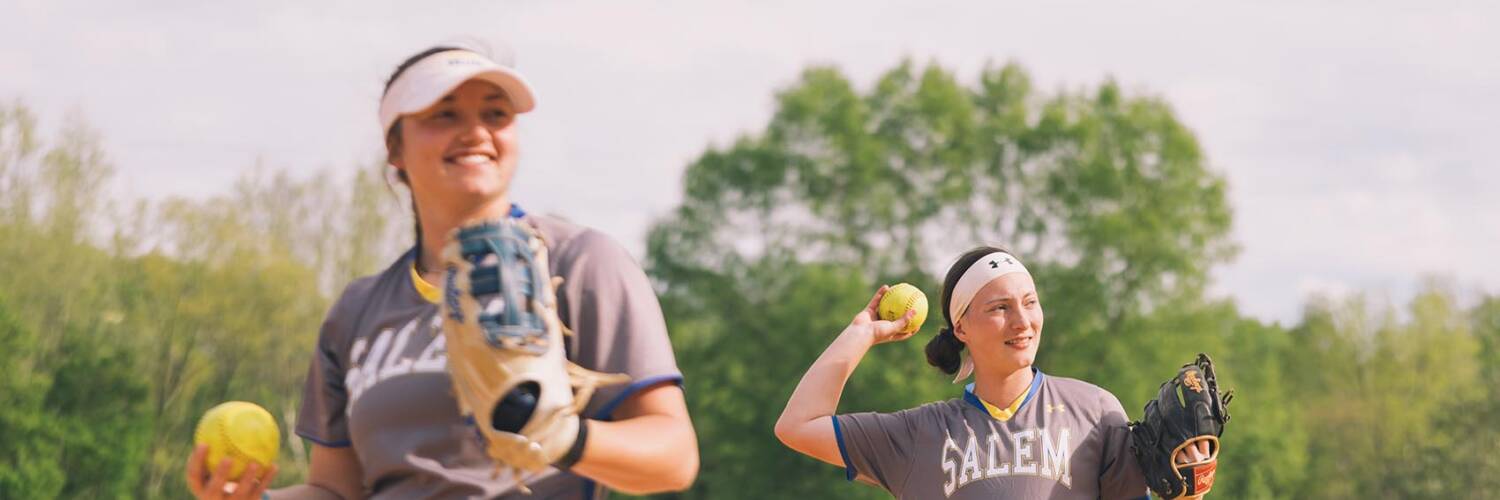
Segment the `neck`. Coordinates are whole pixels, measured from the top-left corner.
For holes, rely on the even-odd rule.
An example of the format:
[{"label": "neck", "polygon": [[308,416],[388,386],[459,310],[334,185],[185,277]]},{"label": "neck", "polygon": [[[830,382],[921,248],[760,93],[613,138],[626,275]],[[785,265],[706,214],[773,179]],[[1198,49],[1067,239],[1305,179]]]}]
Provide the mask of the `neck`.
[{"label": "neck", "polygon": [[1027,391],[1034,380],[1035,375],[1031,366],[1025,366],[1015,370],[1001,373],[989,372],[976,366],[975,373],[975,395],[992,404],[1004,406],[1008,405]]},{"label": "neck", "polygon": [[447,210],[441,206],[418,211],[422,229],[421,253],[418,268],[423,275],[440,271],[442,267],[442,252],[448,241],[449,233],[466,223],[487,220],[499,219],[508,216],[510,205],[509,196],[501,196],[479,205],[457,210]]}]

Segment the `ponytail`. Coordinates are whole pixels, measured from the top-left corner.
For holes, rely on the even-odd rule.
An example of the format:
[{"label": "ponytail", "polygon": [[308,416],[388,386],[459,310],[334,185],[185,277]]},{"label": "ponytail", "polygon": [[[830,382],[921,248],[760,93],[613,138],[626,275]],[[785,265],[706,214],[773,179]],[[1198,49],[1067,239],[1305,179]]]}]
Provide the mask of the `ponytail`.
[{"label": "ponytail", "polygon": [[956,374],[960,366],[961,360],[960,353],[966,347],[964,343],[958,340],[950,327],[945,327],[940,329],[938,334],[928,342],[925,348],[925,352],[928,364],[937,368],[947,374]]}]

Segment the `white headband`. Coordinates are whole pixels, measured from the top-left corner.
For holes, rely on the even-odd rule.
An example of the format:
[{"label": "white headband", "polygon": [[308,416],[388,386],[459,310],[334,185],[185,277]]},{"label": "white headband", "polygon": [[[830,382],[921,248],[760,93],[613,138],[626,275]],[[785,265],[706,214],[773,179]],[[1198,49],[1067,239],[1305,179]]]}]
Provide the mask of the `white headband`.
[{"label": "white headband", "polygon": [[429,55],[410,66],[393,82],[380,101],[379,116],[383,134],[387,133],[400,116],[421,111],[428,108],[463,83],[471,79],[478,79],[490,82],[500,87],[514,104],[516,113],[522,113],[532,110],[535,105],[535,99],[529,84],[514,70],[473,51],[462,49],[456,49]]},{"label": "white headband", "polygon": [[[1009,274],[1019,273],[1030,274],[1017,257],[1005,252],[993,252],[974,262],[959,279],[950,297],[949,317],[956,328],[974,297],[984,286],[996,279]],[[954,384],[969,377],[973,370],[972,358],[963,352],[961,366],[954,379]]]}]

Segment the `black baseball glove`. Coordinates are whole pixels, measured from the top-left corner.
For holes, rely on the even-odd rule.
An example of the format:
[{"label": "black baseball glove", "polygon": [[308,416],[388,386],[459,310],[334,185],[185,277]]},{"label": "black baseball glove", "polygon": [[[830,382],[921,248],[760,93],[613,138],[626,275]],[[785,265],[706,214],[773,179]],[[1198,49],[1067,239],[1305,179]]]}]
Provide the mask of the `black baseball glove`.
[{"label": "black baseball glove", "polygon": [[[1175,377],[1162,384],[1157,397],[1146,404],[1143,419],[1130,424],[1131,446],[1151,490],[1162,498],[1171,499],[1202,496],[1212,488],[1223,429],[1230,417],[1226,408],[1233,396],[1232,391],[1225,392],[1221,400],[1212,361],[1208,355],[1200,353],[1194,362],[1184,365]],[[1187,447],[1208,440],[1210,448],[1209,458],[1191,463],[1174,463],[1174,457]]]}]

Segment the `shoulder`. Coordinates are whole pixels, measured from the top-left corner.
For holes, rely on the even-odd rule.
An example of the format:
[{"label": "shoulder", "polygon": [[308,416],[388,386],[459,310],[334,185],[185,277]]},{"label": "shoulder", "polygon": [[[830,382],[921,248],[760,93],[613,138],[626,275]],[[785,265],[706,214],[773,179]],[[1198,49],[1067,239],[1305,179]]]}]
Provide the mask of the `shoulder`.
[{"label": "shoulder", "polygon": [[1123,419],[1125,414],[1123,407],[1118,398],[1106,389],[1082,380],[1065,377],[1046,375],[1046,383],[1051,391],[1062,399],[1081,409],[1088,418],[1095,421],[1119,419]]},{"label": "shoulder", "polygon": [[385,269],[379,272],[357,278],[346,285],[329,311],[325,320],[325,326],[345,326],[351,324],[355,318],[363,315],[369,304],[376,299],[380,290],[409,278],[410,268],[410,251],[400,257]]},{"label": "shoulder", "polygon": [[920,429],[941,429],[947,427],[941,423],[951,418],[962,419],[962,414],[969,404],[958,398],[927,403],[913,408],[899,411],[894,414],[914,424]]},{"label": "shoulder", "polygon": [[369,275],[357,278],[349,283],[341,293],[332,310],[337,311],[350,309],[369,300],[384,274],[385,273]]},{"label": "shoulder", "polygon": [[625,262],[635,265],[635,261],[623,247],[611,237],[601,231],[574,223],[556,216],[528,214],[525,219],[535,227],[547,244],[550,262],[555,270],[559,272],[574,270],[603,269],[612,269]]}]

